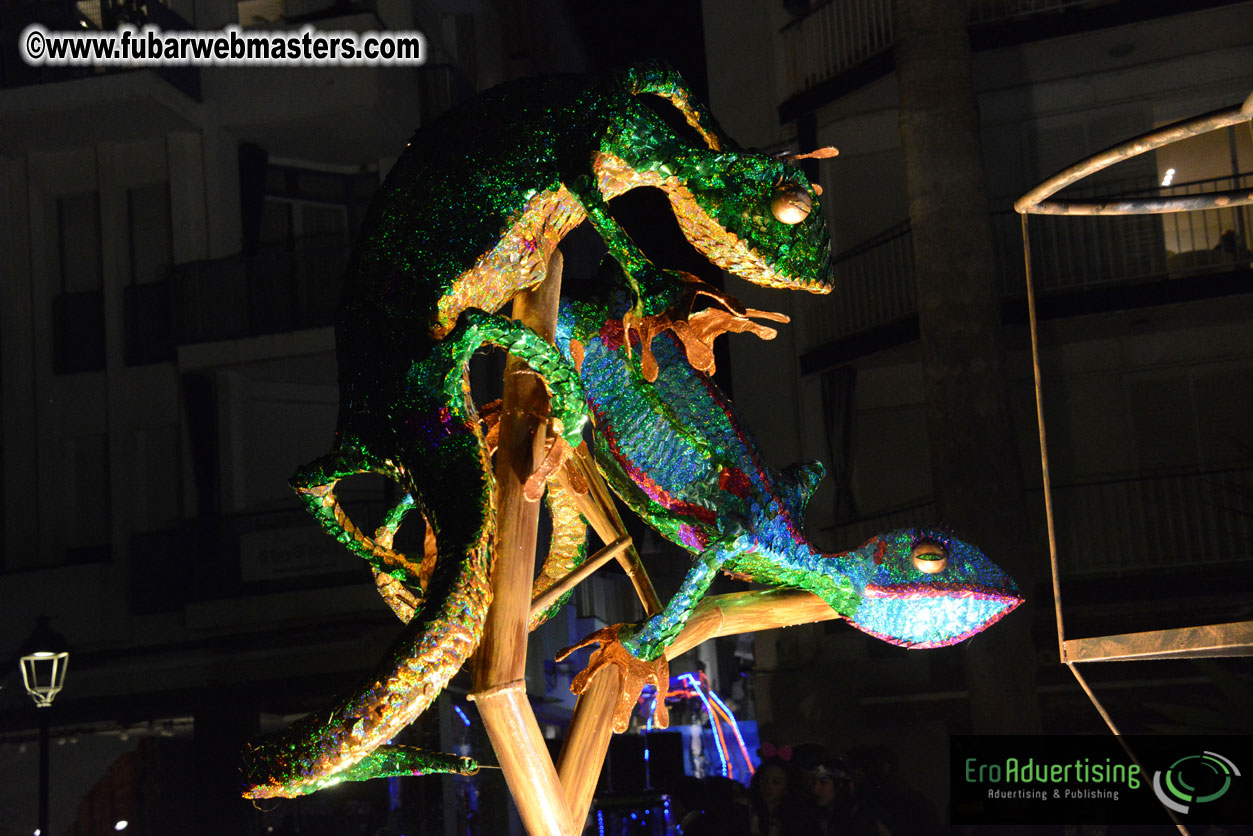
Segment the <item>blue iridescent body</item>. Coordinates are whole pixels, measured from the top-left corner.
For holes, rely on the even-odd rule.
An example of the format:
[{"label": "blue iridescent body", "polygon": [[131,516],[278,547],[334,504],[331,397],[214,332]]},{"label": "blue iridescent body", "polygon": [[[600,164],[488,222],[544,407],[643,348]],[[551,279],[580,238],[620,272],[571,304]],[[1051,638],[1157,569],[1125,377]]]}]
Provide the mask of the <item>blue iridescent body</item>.
[{"label": "blue iridescent body", "polygon": [[626,344],[619,317],[629,298],[620,290],[605,300],[563,302],[557,344],[576,363],[594,426],[596,462],[615,492],[659,533],[693,553],[695,561],[678,592],[661,614],[618,636],[631,655],[646,660],[658,658],[681,629],[719,570],[773,586],[802,588],[820,596],[857,628],[893,644],[921,648],[954,644],[991,625],[1021,602],[1014,581],[974,547],[939,529],[913,528],[888,532],[847,553],[828,554],[815,547],[802,532],[803,511],[824,471],[818,462],[777,471],[763,463],[753,438],[728,399],[708,376],[692,368],[676,338],[662,334],[652,345],[659,371],[654,382],[644,378],[639,347]]}]

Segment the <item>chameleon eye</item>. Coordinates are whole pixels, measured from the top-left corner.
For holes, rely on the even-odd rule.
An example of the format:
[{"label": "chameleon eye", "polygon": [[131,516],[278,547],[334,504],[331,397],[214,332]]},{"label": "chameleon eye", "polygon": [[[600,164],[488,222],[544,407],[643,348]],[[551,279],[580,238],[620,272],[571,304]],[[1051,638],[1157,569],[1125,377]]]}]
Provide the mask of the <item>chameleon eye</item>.
[{"label": "chameleon eye", "polygon": [[771,203],[771,210],[776,219],[785,224],[793,225],[804,221],[808,216],[812,208],[812,199],[807,191],[799,185],[792,183],[776,187]]},{"label": "chameleon eye", "polygon": [[922,541],[914,546],[911,555],[915,567],[921,572],[928,574],[933,574],[943,571],[947,563],[947,556],[945,550],[939,545],[930,541]]}]

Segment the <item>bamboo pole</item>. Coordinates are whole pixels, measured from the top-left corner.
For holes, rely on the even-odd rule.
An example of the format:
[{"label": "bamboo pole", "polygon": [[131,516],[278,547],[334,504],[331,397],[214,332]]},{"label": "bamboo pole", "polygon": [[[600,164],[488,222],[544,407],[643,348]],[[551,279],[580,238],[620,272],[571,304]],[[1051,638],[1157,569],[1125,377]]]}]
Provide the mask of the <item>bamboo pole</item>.
[{"label": "bamboo pole", "polygon": [[[572,819],[554,767],[525,693],[526,642],[540,503],[526,500],[523,486],[545,454],[547,397],[542,381],[520,361],[511,357],[507,362],[496,464],[497,535],[495,541],[496,555],[492,572],[493,599],[475,661],[475,698],[498,761],[525,826],[530,836],[572,836],[581,830]],[[552,255],[546,280],[535,290],[515,296],[513,315],[550,342],[554,337],[561,282],[562,260],[559,250]]]},{"label": "bamboo pole", "polygon": [[573,821],[584,821],[587,817],[612,736],[613,714],[618,701],[621,677],[617,668],[608,664],[596,674],[584,694],[579,697],[558,761],[557,768]]},{"label": "bamboo pole", "polygon": [[1253,191],[1246,189],[1201,194],[1140,198],[1104,198],[1097,200],[1049,200],[1059,191],[1119,162],[1188,138],[1248,121],[1253,117],[1253,93],[1242,104],[1160,127],[1082,160],[1047,179],[1018,199],[1013,207],[1020,214],[1120,215],[1157,214],[1230,207],[1253,203]]},{"label": "bamboo pole", "polygon": [[[666,659],[672,659],[709,639],[719,636],[828,620],[841,617],[825,602],[810,592],[770,589],[710,597],[700,602],[684,629],[666,651]],[[612,733],[611,728],[621,680],[617,669],[610,664],[599,671],[584,694],[579,698],[558,763],[558,771],[573,818],[577,821],[585,819],[591,804]]]},{"label": "bamboo pole", "polygon": [[665,651],[666,659],[672,660],[709,639],[721,636],[830,620],[843,617],[818,596],[799,590],[767,589],[707,597],[700,602],[682,631]]}]

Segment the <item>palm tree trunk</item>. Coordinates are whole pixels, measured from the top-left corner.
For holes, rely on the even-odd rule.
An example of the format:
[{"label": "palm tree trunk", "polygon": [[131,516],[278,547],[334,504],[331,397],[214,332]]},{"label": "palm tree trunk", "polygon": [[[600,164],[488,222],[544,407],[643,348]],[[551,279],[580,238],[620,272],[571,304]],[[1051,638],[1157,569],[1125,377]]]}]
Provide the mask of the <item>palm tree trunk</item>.
[{"label": "palm tree trunk", "polygon": [[[966,23],[966,0],[895,0],[896,69],[900,92],[900,134],[904,153],[913,244],[930,458],[939,518],[963,538],[978,544],[1030,594],[1035,555],[1029,551],[1022,471],[1011,420],[1002,354],[1001,304],[985,188]],[[1025,607],[967,645],[967,678],[974,730],[979,733],[1025,733],[1039,730],[1030,611]]]}]

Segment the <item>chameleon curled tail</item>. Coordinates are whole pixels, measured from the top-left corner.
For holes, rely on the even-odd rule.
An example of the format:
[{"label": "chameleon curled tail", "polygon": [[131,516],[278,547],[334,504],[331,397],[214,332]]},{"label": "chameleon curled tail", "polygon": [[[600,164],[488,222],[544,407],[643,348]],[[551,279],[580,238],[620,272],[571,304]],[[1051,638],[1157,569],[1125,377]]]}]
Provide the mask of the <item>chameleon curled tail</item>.
[{"label": "chameleon curled tail", "polygon": [[353,473],[374,472],[392,477],[412,496],[433,529],[438,553],[415,611],[382,662],[331,708],[302,718],[286,730],[254,742],[245,752],[245,798],[297,797],[343,781],[441,771],[474,771],[473,761],[386,744],[427,707],[476,648],[491,599],[489,579],[494,515],[490,466],[479,425],[463,381],[470,357],[481,345],[494,344],[523,359],[542,376],[549,391],[554,427],[568,446],[578,445],[585,419],[581,387],[570,364],[528,328],[499,316],[469,310],[452,333],[412,366],[404,388],[403,417],[413,431],[402,445],[386,450],[386,439],[376,439],[372,449],[341,427],[339,450],[298,472],[293,484],[324,528],[383,575],[417,584],[424,568],[389,548],[389,536],[369,538],[352,525],[334,497],[335,482]]}]

